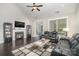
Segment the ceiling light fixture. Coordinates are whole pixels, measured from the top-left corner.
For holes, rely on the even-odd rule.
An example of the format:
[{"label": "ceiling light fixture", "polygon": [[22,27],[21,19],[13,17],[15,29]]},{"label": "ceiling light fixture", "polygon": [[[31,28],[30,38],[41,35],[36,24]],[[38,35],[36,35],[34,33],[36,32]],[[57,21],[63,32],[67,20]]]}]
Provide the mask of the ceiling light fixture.
[{"label": "ceiling light fixture", "polygon": [[27,5],[27,7],[32,7],[32,11],[35,10],[36,10],[40,11],[39,7],[43,7],[43,5],[36,5],[34,2],[32,6]]},{"label": "ceiling light fixture", "polygon": [[37,7],[33,7],[34,11],[36,8]]}]

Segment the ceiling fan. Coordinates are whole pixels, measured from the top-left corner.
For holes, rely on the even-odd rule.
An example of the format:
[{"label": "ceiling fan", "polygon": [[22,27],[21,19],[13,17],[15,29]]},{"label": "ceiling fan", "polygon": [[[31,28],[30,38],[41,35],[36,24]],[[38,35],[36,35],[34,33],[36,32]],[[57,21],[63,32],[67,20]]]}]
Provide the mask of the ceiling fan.
[{"label": "ceiling fan", "polygon": [[26,7],[32,7],[32,11],[36,10],[40,11],[41,10],[37,7],[43,7],[43,5],[36,5],[36,3],[33,3],[33,6],[29,6],[29,5]]}]

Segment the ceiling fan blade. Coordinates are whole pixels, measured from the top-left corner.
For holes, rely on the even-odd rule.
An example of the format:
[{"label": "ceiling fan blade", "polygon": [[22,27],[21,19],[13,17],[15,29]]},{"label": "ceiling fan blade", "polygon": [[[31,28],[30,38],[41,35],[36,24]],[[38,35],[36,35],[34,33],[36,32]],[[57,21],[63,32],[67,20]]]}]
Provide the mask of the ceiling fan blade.
[{"label": "ceiling fan blade", "polygon": [[39,5],[36,7],[43,7],[43,5]]},{"label": "ceiling fan blade", "polygon": [[40,11],[40,9],[36,7],[43,7],[43,5],[34,5],[37,3],[33,3],[33,6],[26,5],[28,6],[26,7],[32,7],[33,8],[32,11],[38,9],[36,10]]},{"label": "ceiling fan blade", "polygon": [[41,10],[37,8],[38,12],[39,11]]},{"label": "ceiling fan blade", "polygon": [[29,7],[34,7],[32,6],[26,6]]},{"label": "ceiling fan blade", "polygon": [[33,8],[32,11],[34,10]]}]

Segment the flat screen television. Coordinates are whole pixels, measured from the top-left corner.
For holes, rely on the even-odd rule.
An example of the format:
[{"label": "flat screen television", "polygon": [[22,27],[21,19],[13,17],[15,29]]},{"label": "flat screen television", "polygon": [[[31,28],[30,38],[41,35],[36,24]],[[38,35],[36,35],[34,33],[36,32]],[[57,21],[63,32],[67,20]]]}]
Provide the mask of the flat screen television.
[{"label": "flat screen television", "polygon": [[25,27],[25,23],[23,22],[15,21],[15,27],[25,28],[23,27]]}]

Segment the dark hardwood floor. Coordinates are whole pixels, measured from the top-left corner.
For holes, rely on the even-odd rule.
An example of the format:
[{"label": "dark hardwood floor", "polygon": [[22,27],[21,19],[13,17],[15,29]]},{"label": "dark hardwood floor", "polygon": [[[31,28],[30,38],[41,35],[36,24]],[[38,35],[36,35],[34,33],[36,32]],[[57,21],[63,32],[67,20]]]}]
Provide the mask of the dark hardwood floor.
[{"label": "dark hardwood floor", "polygon": [[32,42],[34,42],[38,39],[33,38],[31,39],[27,39],[25,43],[24,40],[20,39],[15,41],[15,45],[14,47],[12,42],[8,43],[6,43],[0,44],[0,56],[12,56],[14,55],[10,52],[13,50],[26,45]]}]

